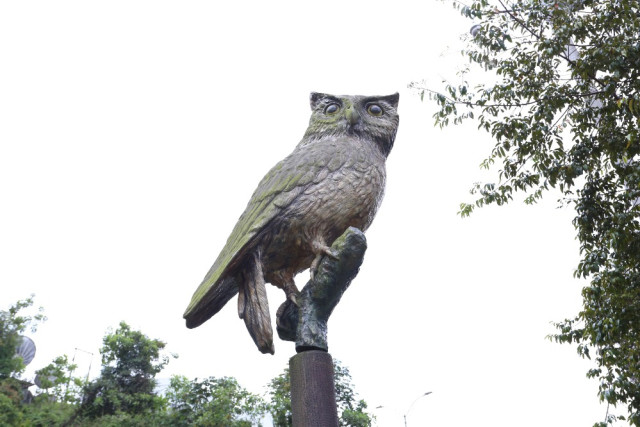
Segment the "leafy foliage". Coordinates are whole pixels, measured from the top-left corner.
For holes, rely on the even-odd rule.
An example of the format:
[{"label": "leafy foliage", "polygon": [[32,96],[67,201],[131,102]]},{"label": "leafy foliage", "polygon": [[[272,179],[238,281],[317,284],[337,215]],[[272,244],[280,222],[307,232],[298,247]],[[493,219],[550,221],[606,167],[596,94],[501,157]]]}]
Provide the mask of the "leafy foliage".
[{"label": "leafy foliage", "polygon": [[264,400],[242,388],[234,378],[210,378],[191,381],[181,376],[173,377],[165,396],[157,396],[155,376],[169,363],[169,357],[161,353],[166,343],[148,337],[139,331],[132,330],[125,322],[121,322],[118,329],[105,335],[101,351],[102,369],[99,377],[87,384],[73,375],[76,367],[66,355],[58,357],[49,364],[36,372],[40,384],[38,393],[30,403],[24,402],[24,387],[31,385],[14,377],[25,369],[21,359],[14,357],[19,335],[30,326],[34,332],[36,323],[45,319],[42,313],[27,315],[21,312],[33,304],[32,297],[14,304],[8,311],[0,312],[0,362],[4,375],[0,376],[0,425],[23,426],[132,426],[232,426],[241,427],[258,425],[267,408]]},{"label": "leafy foliage", "polygon": [[20,382],[14,378],[9,377],[7,378],[0,379],[0,425],[20,425],[23,419],[23,413],[21,403],[23,397]]},{"label": "leafy foliage", "polygon": [[28,426],[40,426],[47,427],[68,425],[69,420],[71,420],[76,410],[76,405],[56,401],[51,399],[46,395],[38,395],[31,403],[23,405],[23,425]]},{"label": "leafy foliage", "polygon": [[235,378],[225,377],[219,378],[211,377],[201,380],[196,379],[192,381],[183,376],[173,376],[165,397],[168,399],[171,425],[182,426],[234,426],[238,427],[256,425],[265,412],[265,403],[262,398],[249,392],[240,386]]},{"label": "leafy foliage", "polygon": [[29,404],[22,405],[24,418],[23,423],[30,426],[62,426],[72,419],[76,411],[77,405],[80,401],[81,392],[83,384],[82,380],[73,376],[76,366],[69,362],[68,357],[64,355],[56,358],[53,362],[36,372],[38,379],[35,384],[39,384],[38,393]]},{"label": "leafy foliage", "polygon": [[[366,412],[367,406],[365,400],[357,400],[357,395],[354,389],[351,376],[348,368],[343,366],[340,361],[334,359],[334,378],[339,419],[340,426],[361,427],[368,427],[372,425],[373,415]],[[287,427],[292,425],[291,409],[290,386],[290,374],[287,367],[282,373],[272,380],[267,387],[270,398],[268,409],[272,416],[276,427]]]},{"label": "leafy foliage", "polygon": [[267,387],[269,398],[270,396],[270,401],[268,405],[268,409],[272,416],[275,427],[287,427],[292,425],[291,391],[290,375],[288,367],[281,374],[271,380]]},{"label": "leafy foliage", "polygon": [[562,203],[573,205],[576,211],[575,226],[582,256],[574,276],[590,279],[583,291],[583,308],[575,317],[556,323],[559,331],[553,338],[559,342],[575,342],[582,357],[594,357],[596,365],[587,375],[600,380],[599,397],[612,405],[627,404],[630,425],[640,426],[640,224],[638,220],[640,193],[640,7],[639,1],[551,0],[474,0],[468,5],[455,2],[462,15],[476,22],[463,53],[479,73],[462,72],[460,83],[446,85],[443,91],[434,91],[412,83],[423,95],[427,92],[440,108],[434,118],[441,127],[472,119],[496,140],[496,145],[481,166],[488,169],[498,168],[498,183],[475,184],[471,192],[476,196],[475,202],[461,205],[460,215],[467,216],[476,208],[488,204],[502,205],[512,200],[515,192],[527,193],[526,203],[535,203],[548,189],[557,189],[563,196]]},{"label": "leafy foliage", "polygon": [[[23,403],[26,389],[30,384],[16,378],[26,368],[21,358],[15,356],[17,347],[20,342],[20,335],[29,329],[33,334],[36,330],[37,325],[46,319],[40,307],[35,314],[29,314],[29,309],[33,304],[33,295],[26,299],[18,301],[7,310],[0,312],[0,425],[53,426],[61,425],[70,418],[74,410],[73,406],[58,402],[48,394],[44,394],[35,398],[33,402],[27,405]],[[58,359],[48,367],[55,366],[62,369],[66,357]],[[67,377],[65,377],[59,381],[66,381]],[[50,371],[52,378],[54,373]]]},{"label": "leafy foliage", "polygon": [[98,418],[106,415],[133,414],[142,414],[151,413],[162,408],[164,404],[163,399],[154,393],[155,381],[155,375],[161,371],[169,361],[168,356],[162,356],[161,351],[165,346],[164,342],[149,338],[141,332],[132,330],[125,322],[121,322],[118,329],[113,333],[109,333],[104,337],[101,351],[102,359],[102,374],[85,388],[85,398],[81,407],[81,414],[88,418]]},{"label": "leafy foliage", "polygon": [[16,349],[20,342],[20,335],[28,329],[35,333],[38,324],[46,319],[41,308],[33,315],[20,313],[33,305],[33,295],[28,298],[17,302],[5,311],[0,311],[0,379],[18,375],[23,371],[25,367],[21,358],[16,356]]},{"label": "leafy foliage", "polygon": [[[268,385],[271,401],[267,404],[263,398],[247,391],[233,378],[227,377],[190,380],[183,376],[173,376],[163,397],[155,392],[155,376],[169,363],[169,357],[162,354],[166,343],[150,338],[121,321],[116,332],[109,332],[104,336],[101,351],[102,367],[100,376],[87,384],[72,375],[76,367],[66,355],[58,357],[45,367],[37,371],[40,386],[38,393],[30,404],[23,401],[25,382],[13,377],[25,368],[19,358],[16,364],[14,357],[17,340],[12,340],[29,326],[44,319],[41,313],[33,316],[19,315],[19,311],[32,306],[32,298],[17,302],[9,311],[0,313],[2,343],[0,354],[6,355],[3,364],[6,374],[0,378],[0,425],[33,426],[118,426],[182,426],[241,427],[258,426],[266,411],[272,412],[275,426],[291,426],[290,386],[288,368]],[[372,416],[366,412],[367,406],[363,400],[358,400],[352,384],[349,370],[337,361],[334,365],[335,382],[341,426],[371,426]],[[9,352],[5,346],[12,346]]]},{"label": "leafy foliage", "polygon": [[371,427],[373,415],[366,413],[367,405],[364,400],[357,400],[357,394],[354,389],[350,372],[348,368],[342,365],[340,361],[334,360],[334,377],[339,418],[340,426],[363,427]]},{"label": "leafy foliage", "polygon": [[56,358],[53,362],[36,372],[37,375],[40,380],[41,397],[64,403],[79,403],[80,399],[81,389],[83,385],[83,381],[79,378],[72,376],[77,366],[69,362],[67,354]]}]

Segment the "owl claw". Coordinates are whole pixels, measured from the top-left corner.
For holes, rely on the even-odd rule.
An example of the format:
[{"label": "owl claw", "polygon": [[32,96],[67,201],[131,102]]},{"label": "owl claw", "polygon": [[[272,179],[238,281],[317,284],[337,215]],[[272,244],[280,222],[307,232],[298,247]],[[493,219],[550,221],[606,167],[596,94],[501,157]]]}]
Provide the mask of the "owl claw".
[{"label": "owl claw", "polygon": [[299,307],[299,304],[297,298],[297,294],[293,293],[287,296],[288,300],[289,300],[297,307]]},{"label": "owl claw", "polygon": [[323,256],[325,255],[329,257],[334,260],[338,259],[337,255],[330,248],[326,246],[319,247],[320,251],[316,256],[312,262],[310,268],[310,276],[311,280],[314,280],[316,274]]},{"label": "owl claw", "polygon": [[299,307],[298,298],[300,294],[300,292],[297,288],[294,282],[285,285],[284,289],[288,300],[289,300],[297,307]]},{"label": "owl claw", "polygon": [[318,254],[314,259],[311,264],[310,269],[310,277],[311,281],[313,281],[317,272],[317,270],[319,266],[320,261],[322,258],[322,254]]},{"label": "owl claw", "polygon": [[319,259],[322,255],[326,255],[330,257],[335,260],[337,259],[337,255],[333,252],[331,248],[322,242],[317,240],[312,243],[312,252],[316,254],[316,257],[313,262],[319,264],[320,260]]},{"label": "owl claw", "polygon": [[338,260],[338,256],[331,248],[327,248],[325,252],[324,250],[324,254],[328,256],[334,260]]}]

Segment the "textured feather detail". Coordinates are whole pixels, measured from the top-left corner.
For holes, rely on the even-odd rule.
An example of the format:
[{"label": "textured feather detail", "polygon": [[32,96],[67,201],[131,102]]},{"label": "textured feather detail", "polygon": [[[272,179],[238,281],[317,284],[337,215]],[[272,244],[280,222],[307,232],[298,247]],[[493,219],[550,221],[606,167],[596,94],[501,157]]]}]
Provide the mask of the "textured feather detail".
[{"label": "textured feather detail", "polygon": [[185,319],[187,320],[186,325],[189,328],[194,328],[200,325],[217,313],[238,291],[238,286],[234,277],[228,277],[220,281],[200,302],[189,314]]},{"label": "textured feather detail", "polygon": [[267,353],[274,354],[273,334],[270,317],[266,288],[261,265],[259,258],[254,254],[246,264],[245,269],[241,274],[241,283],[239,288],[238,311],[239,317],[243,319],[250,334],[259,350],[263,353]]},{"label": "textured feather detail", "polygon": [[[192,299],[183,316],[187,321],[187,327],[192,328],[198,326],[218,312],[221,308],[235,293],[237,289],[229,296],[230,289],[215,289],[223,284],[230,271],[234,269],[247,252],[255,248],[255,242],[260,232],[281,212],[283,208],[291,204],[301,193],[319,175],[327,175],[320,173],[323,165],[310,166],[310,170],[303,174],[295,165],[305,164],[302,159],[308,155],[299,149],[295,151],[273,167],[261,181],[233,230],[220,254],[198,288],[193,295]],[[226,298],[223,302],[218,300],[222,295]]]}]

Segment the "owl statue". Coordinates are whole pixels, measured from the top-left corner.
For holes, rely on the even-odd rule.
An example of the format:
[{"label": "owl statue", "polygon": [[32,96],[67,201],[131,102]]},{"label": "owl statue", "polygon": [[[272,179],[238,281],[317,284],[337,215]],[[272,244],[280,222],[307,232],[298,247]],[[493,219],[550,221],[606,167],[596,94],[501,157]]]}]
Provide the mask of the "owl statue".
[{"label": "owl statue", "polygon": [[294,280],[297,274],[310,268],[312,277],[323,255],[332,256],[330,245],[350,226],[364,231],[370,226],[383,197],[386,177],[385,162],[393,146],[399,122],[398,109],[399,94],[384,96],[337,96],[311,92],[310,103],[312,112],[309,125],[304,136],[292,153],[273,167],[261,181],[215,262],[194,294],[184,316],[188,328],[197,327],[214,315],[237,293],[238,297],[238,312],[261,353],[274,353],[273,336],[265,284],[270,283],[284,290],[287,298],[295,305],[298,292]]}]

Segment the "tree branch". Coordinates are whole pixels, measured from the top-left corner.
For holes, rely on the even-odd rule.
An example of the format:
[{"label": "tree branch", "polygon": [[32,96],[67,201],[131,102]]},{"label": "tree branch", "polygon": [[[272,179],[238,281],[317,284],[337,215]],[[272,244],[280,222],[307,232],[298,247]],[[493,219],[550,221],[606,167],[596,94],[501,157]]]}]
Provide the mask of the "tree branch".
[{"label": "tree branch", "polygon": [[426,88],[420,88],[424,91],[445,98],[449,103],[459,105],[465,105],[469,107],[500,107],[509,108],[520,107],[547,102],[552,99],[556,98],[559,99],[569,97],[581,98],[598,95],[606,92],[602,91],[599,91],[584,93],[569,94],[562,96],[547,97],[521,103],[507,104],[509,103],[501,104],[479,103],[478,101],[474,102],[455,100],[439,92]]}]

